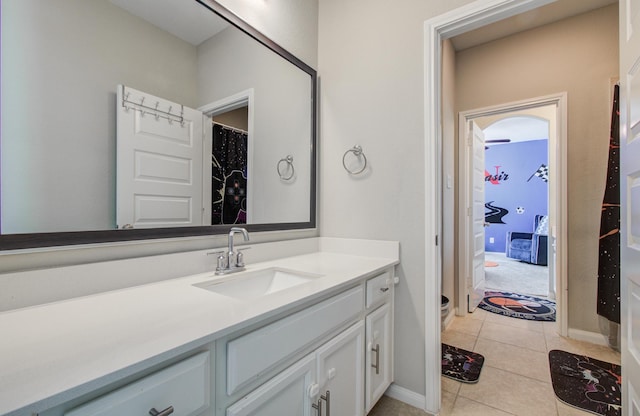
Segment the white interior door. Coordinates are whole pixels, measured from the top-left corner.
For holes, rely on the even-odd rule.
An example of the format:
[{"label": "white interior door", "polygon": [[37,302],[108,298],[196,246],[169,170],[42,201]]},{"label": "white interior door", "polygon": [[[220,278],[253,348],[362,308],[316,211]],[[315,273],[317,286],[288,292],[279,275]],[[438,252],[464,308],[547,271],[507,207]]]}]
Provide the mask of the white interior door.
[{"label": "white interior door", "polygon": [[484,194],[485,178],[485,142],[483,132],[474,121],[469,121],[469,127],[468,138],[471,174],[470,187],[470,196],[471,206],[468,211],[470,217],[468,239],[470,257],[470,273],[468,277],[468,311],[473,312],[477,307],[484,297],[485,287],[485,271],[484,267],[485,247],[485,198]]},{"label": "white interior door", "polygon": [[623,399],[622,403],[623,415],[634,416],[640,415],[640,0],[620,0],[620,7],[620,98],[620,146],[621,166],[620,170],[621,186],[621,316],[622,341],[622,371]]},{"label": "white interior door", "polygon": [[204,187],[203,156],[203,114],[199,111],[128,87],[118,86],[117,107],[117,201],[116,220],[118,228],[138,228],[210,225],[210,218],[203,221],[203,191]]}]

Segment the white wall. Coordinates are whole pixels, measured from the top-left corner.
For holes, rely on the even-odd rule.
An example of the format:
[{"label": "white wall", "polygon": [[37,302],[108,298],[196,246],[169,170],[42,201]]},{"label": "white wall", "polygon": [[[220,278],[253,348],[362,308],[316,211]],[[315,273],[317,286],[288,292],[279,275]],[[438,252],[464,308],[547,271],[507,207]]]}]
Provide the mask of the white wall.
[{"label": "white wall", "polygon": [[318,0],[218,0],[218,2],[239,16],[255,28],[310,66],[317,69],[318,35]]},{"label": "white wall", "polygon": [[[399,240],[401,249],[401,264],[397,269],[401,281],[396,291],[395,330],[396,384],[420,395],[425,394],[424,323],[425,257],[424,104],[424,21],[470,2],[463,0],[440,1],[408,0],[397,3],[379,0],[320,0],[318,65],[321,82],[321,107],[320,111],[321,151],[320,190],[321,234],[326,236]],[[342,167],[342,155],[355,144],[360,144],[369,161],[370,168],[366,173],[356,177],[349,176]]]}]

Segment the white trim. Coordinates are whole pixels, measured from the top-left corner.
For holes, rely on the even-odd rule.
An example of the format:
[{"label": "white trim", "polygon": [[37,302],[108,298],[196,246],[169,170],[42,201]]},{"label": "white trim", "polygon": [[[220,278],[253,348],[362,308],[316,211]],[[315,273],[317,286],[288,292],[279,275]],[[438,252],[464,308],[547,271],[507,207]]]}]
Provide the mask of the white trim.
[{"label": "white trim", "polygon": [[441,42],[445,39],[502,19],[552,2],[554,0],[479,0],[424,22],[424,107],[425,111],[424,120],[425,141],[424,149],[425,173],[425,403],[424,410],[434,414],[440,413],[441,401],[440,393],[441,353],[440,343],[441,249],[435,242],[439,235],[441,220],[441,211],[439,205],[442,193],[440,162],[441,156],[438,152],[441,147],[441,65],[442,61]]},{"label": "white trim", "polygon": [[392,383],[388,389],[386,390],[385,395],[394,399],[402,402],[414,407],[422,409],[425,407],[425,398],[424,396],[393,383]]},{"label": "white trim", "polygon": [[575,340],[587,342],[597,345],[605,346],[609,346],[607,337],[604,335],[599,333],[581,330],[573,328],[568,328],[568,337]]},{"label": "white trim", "polygon": [[[205,105],[198,108],[209,118],[214,116],[246,106],[248,107],[247,144],[247,169],[248,175],[247,182],[252,183],[251,177],[254,171],[255,146],[253,145],[254,135],[254,89],[251,88],[235,94]],[[250,185],[247,190],[247,223],[252,223],[252,217],[254,212],[254,205],[255,199],[253,194],[254,188]],[[202,156],[210,163],[208,155],[206,153]]]}]

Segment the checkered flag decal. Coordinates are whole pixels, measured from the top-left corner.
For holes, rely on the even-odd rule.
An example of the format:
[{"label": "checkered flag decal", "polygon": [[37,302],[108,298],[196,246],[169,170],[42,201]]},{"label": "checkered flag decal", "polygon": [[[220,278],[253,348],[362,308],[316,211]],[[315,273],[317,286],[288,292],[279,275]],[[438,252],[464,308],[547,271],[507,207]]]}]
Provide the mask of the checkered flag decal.
[{"label": "checkered flag decal", "polygon": [[528,182],[535,176],[536,176],[542,179],[543,181],[548,183],[549,179],[548,174],[548,166],[544,164],[541,164],[541,165],[530,177],[527,181]]}]

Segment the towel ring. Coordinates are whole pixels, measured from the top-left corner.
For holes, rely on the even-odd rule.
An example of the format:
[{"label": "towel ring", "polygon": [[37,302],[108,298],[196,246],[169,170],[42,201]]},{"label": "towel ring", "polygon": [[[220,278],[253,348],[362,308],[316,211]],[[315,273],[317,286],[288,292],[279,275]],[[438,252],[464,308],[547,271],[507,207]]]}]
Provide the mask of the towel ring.
[{"label": "towel ring", "polygon": [[[344,154],[342,159],[343,167],[349,174],[353,175],[357,175],[361,173],[366,169],[367,165],[367,159],[365,155],[362,150],[361,146],[356,145],[352,148],[347,150]],[[346,165],[345,159],[348,153],[353,153],[358,159],[361,155],[364,162],[362,168],[358,170],[350,170]]]},{"label": "towel ring", "polygon": [[[288,155],[284,158],[280,159],[278,163],[277,164],[277,172],[279,176],[282,180],[288,180],[292,179],[295,173],[295,171],[293,163],[293,157],[292,155]],[[287,170],[291,169],[291,173],[289,176],[285,176],[281,171],[281,165],[283,162],[286,163],[286,168]]]}]

